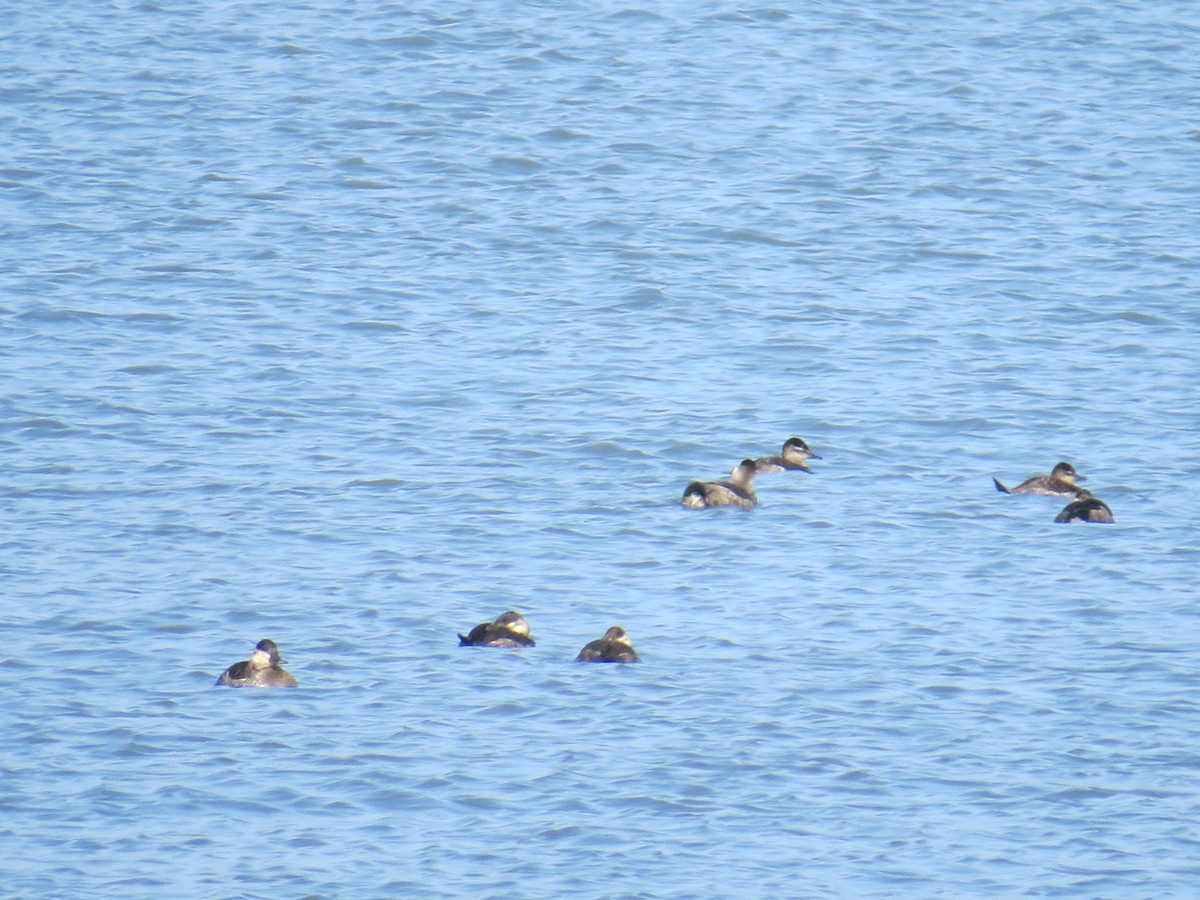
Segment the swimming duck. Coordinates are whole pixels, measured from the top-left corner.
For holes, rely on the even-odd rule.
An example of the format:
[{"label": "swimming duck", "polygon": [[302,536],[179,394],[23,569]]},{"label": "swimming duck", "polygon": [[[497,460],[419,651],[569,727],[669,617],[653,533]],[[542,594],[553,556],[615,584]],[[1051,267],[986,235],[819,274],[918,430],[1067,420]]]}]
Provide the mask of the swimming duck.
[{"label": "swimming duck", "polygon": [[684,506],[695,509],[731,506],[749,509],[757,506],[757,498],[752,486],[756,471],[755,460],[745,459],[732,470],[730,481],[694,482],[688,485],[683,494],[682,501]]},{"label": "swimming duck", "polygon": [[1095,497],[1090,491],[1080,488],[1075,499],[1064,508],[1054,520],[1057,523],[1087,522],[1092,523],[1114,523],[1115,519],[1111,510],[1106,503]]},{"label": "swimming duck", "polygon": [[614,626],[607,630],[602,638],[589,642],[576,657],[576,661],[594,662],[638,663],[640,659],[634,649],[628,635],[622,627]]},{"label": "swimming duck", "polygon": [[810,473],[814,471],[805,464],[810,459],[821,459],[821,457],[813,453],[805,441],[797,437],[793,437],[784,442],[780,456],[760,458],[755,461],[756,472],[760,474],[796,470],[800,470]]},{"label": "swimming duck", "polygon": [[264,639],[259,641],[249,660],[238,662],[230,666],[217,680],[216,685],[239,687],[297,687],[297,680],[280,666],[285,660],[281,659],[277,646],[272,640]]},{"label": "swimming duck", "polygon": [[1058,497],[1074,497],[1083,489],[1076,485],[1075,481],[1086,480],[1084,476],[1078,474],[1069,462],[1060,462],[1054,468],[1049,476],[1041,476],[1030,478],[1011,490],[993,477],[993,480],[997,490],[1008,494],[1034,494]]},{"label": "swimming duck", "polygon": [[459,632],[460,646],[469,646],[517,648],[535,645],[535,641],[530,636],[530,626],[524,616],[514,611],[505,611],[492,622],[477,625],[465,636]]}]

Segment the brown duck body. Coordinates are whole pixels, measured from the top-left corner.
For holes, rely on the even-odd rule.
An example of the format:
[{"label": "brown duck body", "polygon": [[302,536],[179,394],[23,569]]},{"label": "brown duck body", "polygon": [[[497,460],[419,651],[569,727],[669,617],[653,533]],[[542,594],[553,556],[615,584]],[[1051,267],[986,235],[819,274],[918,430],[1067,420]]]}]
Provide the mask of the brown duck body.
[{"label": "brown duck body", "polygon": [[1116,522],[1111,509],[1108,505],[1085,489],[1080,489],[1077,497],[1063,509],[1055,519],[1055,523],[1072,523],[1076,522],[1112,524]]},{"label": "brown duck body", "polygon": [[513,611],[507,611],[499,616],[493,622],[477,625],[467,635],[459,634],[460,646],[470,646],[514,648],[535,646],[535,642],[530,635],[530,627],[524,616]]},{"label": "brown duck body", "polygon": [[761,474],[800,470],[812,474],[813,470],[806,464],[809,459],[821,459],[821,457],[812,452],[808,445],[801,438],[793,437],[784,442],[780,456],[759,458],[755,462],[756,473]]},{"label": "brown duck body", "polygon": [[729,481],[693,482],[685,489],[681,501],[684,506],[697,509],[719,507],[738,507],[748,509],[757,506],[757,497],[753,489],[753,482],[756,471],[755,460],[745,459],[733,470]]},{"label": "brown duck body", "polygon": [[1082,489],[1075,483],[1086,478],[1078,474],[1070,463],[1060,462],[1055,466],[1050,475],[1030,478],[1014,488],[1007,488],[999,480],[992,478],[997,490],[1009,494],[1033,494],[1066,498],[1077,496]]},{"label": "brown duck body", "polygon": [[576,658],[576,661],[594,662],[636,663],[641,661],[632,645],[628,634],[620,626],[612,626],[602,638],[592,641],[585,645]]},{"label": "brown duck body", "polygon": [[221,686],[266,688],[271,687],[297,687],[297,680],[279,665],[285,661],[281,659],[276,645],[271,639],[260,640],[249,660],[239,662],[232,665],[218,678],[216,684]]}]

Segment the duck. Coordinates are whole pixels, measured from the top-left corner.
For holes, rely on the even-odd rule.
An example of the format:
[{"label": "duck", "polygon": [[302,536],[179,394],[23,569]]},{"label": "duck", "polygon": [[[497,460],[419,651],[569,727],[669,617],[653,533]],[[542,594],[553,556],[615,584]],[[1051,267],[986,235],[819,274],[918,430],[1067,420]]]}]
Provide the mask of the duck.
[{"label": "duck", "polygon": [[576,662],[595,662],[636,663],[641,661],[633,646],[627,632],[619,626],[613,626],[608,629],[602,638],[590,642],[583,647],[576,658]]},{"label": "duck", "polygon": [[1055,523],[1072,523],[1076,522],[1112,524],[1116,521],[1109,506],[1086,489],[1080,488],[1075,499],[1064,508],[1055,519]]},{"label": "duck", "polygon": [[236,687],[281,687],[292,688],[297,687],[297,680],[280,665],[286,661],[281,658],[276,643],[268,638],[259,641],[249,659],[232,664],[217,680],[216,685]]},{"label": "duck", "polygon": [[757,497],[753,489],[753,482],[756,472],[756,462],[751,459],[745,459],[732,470],[729,481],[693,482],[686,487],[681,502],[685,507],[697,509],[717,507],[738,507],[746,509],[754,508],[757,504]]},{"label": "duck", "polygon": [[1008,494],[1034,494],[1057,497],[1076,497],[1082,489],[1076,485],[1077,481],[1086,480],[1085,476],[1079,474],[1071,464],[1064,461],[1057,464],[1049,476],[1039,476],[1028,479],[1013,489],[1006,488],[998,479],[993,477],[993,481],[998,491]]},{"label": "duck", "polygon": [[760,458],[754,461],[757,474],[775,473],[785,471],[801,470],[811,474],[813,470],[806,464],[809,459],[822,459],[811,450],[805,441],[798,437],[793,437],[784,442],[780,456]]},{"label": "duck", "polygon": [[530,626],[525,617],[519,613],[510,610],[503,613],[493,621],[475,626],[467,635],[459,634],[460,646],[469,646],[515,648],[535,646],[535,641],[530,635]]}]

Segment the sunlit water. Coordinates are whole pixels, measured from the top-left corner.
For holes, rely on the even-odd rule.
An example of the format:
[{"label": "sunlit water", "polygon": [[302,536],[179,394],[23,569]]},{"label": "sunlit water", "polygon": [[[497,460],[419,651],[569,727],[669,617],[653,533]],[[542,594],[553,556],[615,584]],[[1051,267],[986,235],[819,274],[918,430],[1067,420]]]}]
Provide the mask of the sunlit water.
[{"label": "sunlit water", "polygon": [[[547,896],[1192,896],[1200,879],[1196,470],[1200,132],[1193,115],[1199,18],[1191,4],[814,4],[757,8],[724,5],[77,3],[16,5],[0,15],[0,307],[3,318],[3,727],[0,792],[6,893],[31,897]],[[771,455],[793,434],[813,444],[817,473],[762,476],[758,510],[689,511],[677,502],[689,480],[723,477],[741,457]],[[1113,526],[1053,525],[1064,501],[996,493],[1066,458],[1117,514]],[[217,690],[213,679],[264,636],[278,641],[300,690]],[[512,607],[529,616],[538,646],[519,652],[458,648],[455,634]],[[573,664],[578,648],[619,622],[645,661],[628,667]]]}]

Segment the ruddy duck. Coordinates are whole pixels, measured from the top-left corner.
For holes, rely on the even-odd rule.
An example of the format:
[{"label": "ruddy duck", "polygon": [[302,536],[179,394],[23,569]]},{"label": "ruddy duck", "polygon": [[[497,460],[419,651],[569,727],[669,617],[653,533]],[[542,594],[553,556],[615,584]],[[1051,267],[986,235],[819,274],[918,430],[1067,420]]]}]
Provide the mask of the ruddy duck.
[{"label": "ruddy duck", "polygon": [[1076,498],[1063,509],[1055,519],[1056,523],[1086,522],[1091,523],[1114,523],[1115,519],[1111,510],[1106,503],[1095,497],[1090,491],[1080,488]]},{"label": "ruddy duck", "polygon": [[280,666],[285,660],[281,659],[277,646],[271,639],[260,640],[249,660],[238,662],[230,666],[217,680],[216,685],[239,687],[297,687],[297,680]]},{"label": "ruddy duck", "polygon": [[805,441],[797,437],[793,437],[784,442],[780,456],[760,458],[755,461],[756,473],[761,474],[797,470],[801,470],[811,474],[814,471],[805,464],[810,459],[821,459],[821,457],[813,453]]},{"label": "ruddy duck", "polygon": [[530,636],[530,627],[525,617],[515,611],[505,611],[492,622],[477,625],[465,636],[459,633],[460,646],[470,646],[516,648],[534,646],[535,642]]},{"label": "ruddy duck", "polygon": [[731,506],[749,509],[757,506],[757,498],[752,486],[756,471],[755,460],[745,459],[733,469],[730,481],[694,482],[688,485],[683,494],[682,501],[684,506],[695,509]]},{"label": "ruddy duck", "polygon": [[623,628],[616,625],[607,630],[602,638],[589,642],[576,657],[576,661],[593,662],[636,663],[641,661],[632,645],[630,638]]},{"label": "ruddy duck", "polygon": [[1075,497],[1083,489],[1076,485],[1076,481],[1086,480],[1084,476],[1078,474],[1070,463],[1060,462],[1054,468],[1049,476],[1041,476],[1030,478],[1015,488],[1009,489],[996,479],[993,480],[997,490],[1009,494],[1034,494],[1058,497]]}]

